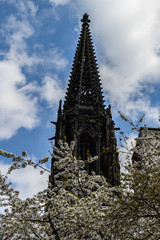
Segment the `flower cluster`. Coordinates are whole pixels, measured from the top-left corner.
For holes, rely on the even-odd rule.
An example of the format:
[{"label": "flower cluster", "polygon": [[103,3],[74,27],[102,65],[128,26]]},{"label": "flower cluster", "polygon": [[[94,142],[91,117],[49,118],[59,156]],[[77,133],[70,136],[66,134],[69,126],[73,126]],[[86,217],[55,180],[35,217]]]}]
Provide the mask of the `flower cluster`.
[{"label": "flower cluster", "polygon": [[[19,192],[14,189],[11,185],[7,183],[7,177],[0,175],[0,205],[3,210],[0,215],[0,233],[1,239],[51,239],[60,240],[85,239],[109,239],[113,240],[126,239],[147,239],[154,240],[160,238],[160,218],[159,214],[160,210],[160,169],[158,161],[154,160],[159,158],[159,144],[150,136],[145,136],[138,139],[143,147],[139,149],[135,148],[139,154],[143,153],[142,164],[142,169],[128,165],[128,172],[121,175],[122,184],[119,186],[112,187],[103,176],[98,175],[94,172],[88,174],[84,167],[84,161],[78,159],[72,154],[74,147],[74,141],[70,146],[66,143],[60,140],[58,148],[54,146],[54,154],[51,155],[54,159],[54,166],[52,170],[55,171],[54,178],[49,183],[48,188],[38,193],[33,197],[22,201],[19,197]],[[26,159],[18,157],[18,161],[16,161],[17,157],[11,153],[7,153],[1,150],[0,155],[15,159],[9,171],[17,170],[22,167],[31,166],[40,168],[40,174],[43,174],[45,170],[43,164],[48,161],[48,157],[41,159],[37,164],[26,158],[27,154],[21,154]],[[89,162],[95,161],[97,157],[88,157]],[[152,159],[151,150],[155,151]]]}]

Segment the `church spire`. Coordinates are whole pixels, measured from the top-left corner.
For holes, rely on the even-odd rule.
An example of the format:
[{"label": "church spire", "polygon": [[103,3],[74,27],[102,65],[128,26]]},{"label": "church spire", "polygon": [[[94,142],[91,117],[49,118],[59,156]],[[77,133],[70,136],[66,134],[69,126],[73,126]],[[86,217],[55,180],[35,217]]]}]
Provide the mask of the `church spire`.
[{"label": "church spire", "polygon": [[89,16],[85,13],[82,20],[82,27],[81,32],[76,51],[73,63],[73,65],[69,82],[66,95],[66,99],[64,103],[64,109],[67,110],[75,109],[78,107],[88,107],[96,109],[104,114],[105,110],[104,109],[103,98],[101,88],[101,84],[99,76],[99,71],[97,66],[96,59],[94,51],[93,44],[90,32],[89,25],[90,19],[89,21]]},{"label": "church spire", "polygon": [[[74,140],[75,142],[75,147],[74,152],[75,156],[85,161],[85,168],[90,174],[92,170],[99,174],[103,174],[112,185],[117,185],[119,182],[119,165],[118,154],[116,148],[116,140],[114,132],[114,124],[111,113],[111,107],[105,110],[101,85],[101,81],[99,75],[99,71],[96,63],[96,59],[94,51],[93,44],[89,27],[90,20],[88,15],[85,13],[82,19],[82,27],[74,59],[70,78],[63,107],[61,105],[61,101],[59,107],[56,128],[55,144],[57,144],[59,139],[65,139],[69,143]],[[91,163],[87,163],[87,156],[88,152],[92,156],[98,156],[98,161]],[[52,159],[52,178],[53,180],[55,171],[54,164],[54,159]]]}]

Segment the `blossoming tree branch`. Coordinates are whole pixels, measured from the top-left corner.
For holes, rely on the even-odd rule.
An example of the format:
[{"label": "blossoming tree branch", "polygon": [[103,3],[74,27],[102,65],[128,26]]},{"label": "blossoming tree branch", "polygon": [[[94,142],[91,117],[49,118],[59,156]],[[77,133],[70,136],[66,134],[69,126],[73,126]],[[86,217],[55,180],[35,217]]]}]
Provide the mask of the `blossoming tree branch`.
[{"label": "blossoming tree branch", "polygon": [[[126,171],[121,174],[121,185],[113,187],[109,184],[103,176],[94,173],[88,174],[85,168],[85,162],[77,158],[73,155],[74,143],[73,141],[70,146],[64,141],[59,141],[59,147],[53,146],[53,151],[52,156],[55,160],[55,166],[57,173],[54,177],[54,184],[49,183],[47,188],[32,197],[24,200],[20,199],[18,190],[14,189],[11,183],[8,183],[8,175],[15,171],[28,166],[39,169],[41,175],[47,170],[44,165],[49,159],[48,157],[41,159],[37,164],[28,158],[27,152],[22,152],[22,156],[16,156],[13,154],[0,150],[0,155],[4,157],[12,159],[13,163],[9,168],[5,176],[0,173],[0,206],[3,210],[0,214],[0,239],[4,240],[15,239],[51,239],[60,240],[105,239],[117,240],[126,239],[139,239],[143,240],[148,239],[153,240],[160,239],[160,163],[159,156],[160,140],[158,135],[153,134],[147,135],[147,127],[144,136],[136,139],[139,143],[129,152],[136,153],[139,157],[140,161],[135,162],[133,167],[131,162],[126,164]],[[88,155],[86,161],[91,162],[95,161],[97,157],[92,157]]]}]

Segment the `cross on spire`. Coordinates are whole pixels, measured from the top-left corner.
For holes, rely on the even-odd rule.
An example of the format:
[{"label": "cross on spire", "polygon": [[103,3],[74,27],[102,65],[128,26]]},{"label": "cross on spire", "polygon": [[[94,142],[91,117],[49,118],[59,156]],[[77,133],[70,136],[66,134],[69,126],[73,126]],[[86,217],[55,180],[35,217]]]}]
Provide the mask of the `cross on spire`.
[{"label": "cross on spire", "polygon": [[89,16],[86,12],[83,16],[84,17],[80,20],[84,23],[83,24],[82,26],[86,26],[85,25],[89,26],[89,21],[90,23]]}]

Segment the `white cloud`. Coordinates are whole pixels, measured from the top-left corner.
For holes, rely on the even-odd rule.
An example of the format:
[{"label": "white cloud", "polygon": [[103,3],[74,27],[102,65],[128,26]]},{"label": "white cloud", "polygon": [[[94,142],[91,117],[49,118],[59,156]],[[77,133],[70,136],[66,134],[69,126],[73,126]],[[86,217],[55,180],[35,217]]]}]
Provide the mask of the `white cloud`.
[{"label": "white cloud", "polygon": [[46,76],[43,80],[42,84],[42,88],[41,86],[39,93],[40,91],[40,97],[44,100],[46,100],[50,105],[54,105],[53,104],[58,102],[58,101],[64,97],[64,89],[63,91],[61,87],[60,87],[58,78],[55,75],[54,78],[51,78]]},{"label": "white cloud", "polygon": [[[43,81],[41,87],[39,82],[33,81],[30,84],[24,73],[24,68],[30,71],[38,64],[46,65],[47,66],[52,64],[56,69],[65,69],[67,62],[60,52],[56,49],[51,48],[49,54],[44,55],[44,59],[36,53],[36,54],[28,54],[28,49],[27,40],[34,35],[34,29],[25,16],[20,20],[12,15],[7,18],[6,23],[2,25],[1,33],[5,39],[9,49],[5,52],[1,52],[2,59],[0,62],[0,110],[1,114],[0,123],[0,140],[4,139],[8,139],[15,135],[18,129],[23,127],[24,128],[31,129],[39,124],[40,119],[38,115],[39,111],[38,106],[38,101],[41,99],[49,102],[49,104],[54,103],[63,95],[63,91],[58,83],[55,82],[56,78],[51,81],[51,78],[46,77]],[[30,0],[24,6],[24,2],[16,1],[19,11],[23,13],[30,10],[32,16],[36,13],[36,9]],[[34,94],[38,94],[36,98]]]},{"label": "white cloud", "polygon": [[[26,199],[27,197],[31,197],[38,192],[44,190],[48,185],[49,174],[50,173],[46,172],[42,175],[40,173],[40,169],[35,169],[32,167],[26,167],[26,168],[13,171],[12,174],[8,175],[8,181],[12,183],[15,189],[19,190],[20,194],[20,196],[22,199]],[[2,162],[0,162],[0,166],[1,172],[4,176],[7,172],[7,171],[10,166],[9,164],[5,164]]]},{"label": "white cloud", "polygon": [[34,17],[38,9],[37,5],[35,5],[35,3],[33,1],[29,0],[25,1],[27,0],[1,0],[1,2],[6,2],[14,5],[14,7],[16,7],[19,11],[20,14],[24,16],[22,17],[32,16]]},{"label": "white cloud", "polygon": [[[59,49],[55,47],[51,47],[48,52],[44,49],[41,49],[41,46],[37,46],[37,47],[40,51],[39,56],[37,52],[37,54],[41,60],[40,62],[45,70],[46,72],[49,69],[54,69],[60,71],[65,69],[68,63],[67,59],[64,57],[60,49]],[[42,56],[44,57],[41,57]]]},{"label": "white cloud", "polygon": [[25,78],[21,71],[21,70],[16,64],[11,61],[2,61],[4,62],[0,62],[0,80],[1,78],[0,85],[0,110],[1,114],[0,123],[0,139],[7,139],[14,135],[16,132],[20,127],[24,127],[30,129],[38,124],[36,116],[37,116],[37,111],[36,107],[37,99],[26,95],[21,92],[21,91],[23,87],[16,87],[22,85],[25,83]]},{"label": "white cloud", "polygon": [[[139,112],[148,112],[148,120],[153,120],[157,119],[160,111],[159,106],[155,106],[152,110],[151,100],[145,96],[143,96],[143,90],[149,82],[153,84],[156,82],[160,82],[160,58],[158,54],[160,47],[160,33],[159,29],[160,11],[160,0],[147,0],[147,4],[145,0],[122,0],[118,1],[114,0],[83,0],[85,1],[79,1],[80,8],[77,8],[89,13],[91,20],[91,32],[95,37],[97,46],[99,45],[101,56],[100,55],[101,67],[100,72],[104,88],[108,93],[111,103],[115,105],[122,112],[131,116],[132,109],[130,108],[136,106],[137,116]],[[153,114],[149,114],[150,110]]]},{"label": "white cloud", "polygon": [[25,16],[29,15],[33,17],[35,16],[38,9],[37,5],[34,5],[36,4],[32,1],[28,0],[29,1],[18,0],[17,3],[17,7],[20,12]]},{"label": "white cloud", "polygon": [[118,146],[119,150],[118,149],[119,154],[119,158],[120,164],[121,172],[125,172],[126,171],[125,166],[129,163],[127,162],[131,163],[132,159],[133,151],[130,150],[135,146],[136,143],[135,138],[137,138],[137,134],[134,134],[132,133],[127,136],[129,138],[126,141],[126,142],[125,146]]},{"label": "white cloud", "polygon": [[7,139],[13,136],[19,128],[24,127],[30,129],[34,127],[38,124],[39,120],[37,116],[37,99],[29,94],[31,92],[23,92],[23,87],[27,85],[27,81],[24,74],[22,72],[22,68],[25,66],[31,66],[38,60],[33,57],[29,57],[27,54],[25,39],[31,36],[34,32],[30,24],[24,20],[25,21],[19,21],[14,17],[12,16],[8,18],[8,22],[3,26],[3,30],[6,38],[6,41],[10,47],[8,52],[3,52],[3,60],[0,61],[0,110],[1,114],[0,123],[0,139]]},{"label": "white cloud", "polygon": [[13,16],[11,15],[8,19],[7,23],[3,26],[3,34],[5,35],[6,41],[10,47],[8,52],[4,53],[4,57],[5,59],[13,61],[18,64],[19,67],[27,66],[29,67],[41,61],[41,59],[38,59],[35,55],[29,56],[27,52],[27,47],[26,40],[34,34],[34,30],[31,25],[27,20],[18,21],[15,16]]},{"label": "white cloud", "polygon": [[19,170],[19,171],[12,173],[8,180],[14,183],[15,184],[15,188],[20,191],[20,197],[24,199],[28,197],[31,197],[38,192],[44,190],[48,185],[48,180],[49,176],[48,172],[46,172],[42,175],[40,174],[40,170],[36,170],[31,167],[27,167],[27,168]]},{"label": "white cloud", "polygon": [[68,62],[56,48],[55,48],[51,50],[50,51],[50,61],[52,65],[53,66],[54,66],[59,70],[63,69],[67,66]]},{"label": "white cloud", "polygon": [[[158,123],[158,118],[160,110],[159,111],[159,106],[152,106],[148,95],[143,94],[143,86],[141,85],[141,81],[138,79],[134,79],[134,77],[127,78],[121,78],[121,76],[117,74],[115,70],[110,69],[108,66],[102,65],[100,69],[101,77],[103,81],[103,85],[104,89],[108,92],[107,97],[116,108],[116,109],[121,111],[131,119],[133,120],[131,121],[135,121],[141,116],[139,115],[145,114],[145,119],[148,124],[151,122]],[[144,79],[143,85],[144,83],[144,89],[146,86],[145,80]],[[151,91],[153,90],[152,88]]]},{"label": "white cloud", "polygon": [[68,4],[70,1],[71,0],[49,0],[49,1],[51,4],[62,5]]}]

